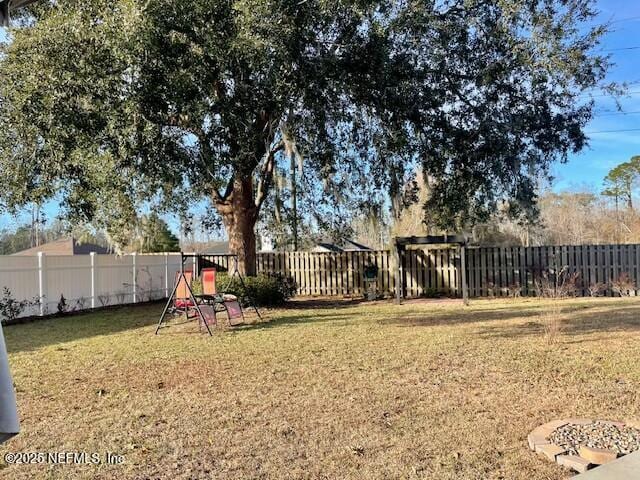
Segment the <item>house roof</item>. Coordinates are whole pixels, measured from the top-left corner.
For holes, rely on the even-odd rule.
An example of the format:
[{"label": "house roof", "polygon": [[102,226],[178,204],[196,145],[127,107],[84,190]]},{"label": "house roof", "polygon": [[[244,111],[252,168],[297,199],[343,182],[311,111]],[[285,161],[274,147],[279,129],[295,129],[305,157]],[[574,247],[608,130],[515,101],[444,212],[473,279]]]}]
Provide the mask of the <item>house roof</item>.
[{"label": "house roof", "polygon": [[349,239],[345,239],[338,243],[326,242],[319,242],[313,250],[316,251],[343,252],[346,251],[372,251],[371,248]]},{"label": "house roof", "polygon": [[191,242],[186,245],[182,245],[183,250],[186,251],[193,252],[201,254],[229,254],[229,241],[209,241],[207,242]]},{"label": "house roof", "polygon": [[38,252],[42,252],[46,255],[87,255],[93,252],[100,254],[107,254],[111,253],[108,248],[98,245],[90,243],[79,243],[73,238],[64,238],[14,253],[13,256],[34,256],[38,254]]}]

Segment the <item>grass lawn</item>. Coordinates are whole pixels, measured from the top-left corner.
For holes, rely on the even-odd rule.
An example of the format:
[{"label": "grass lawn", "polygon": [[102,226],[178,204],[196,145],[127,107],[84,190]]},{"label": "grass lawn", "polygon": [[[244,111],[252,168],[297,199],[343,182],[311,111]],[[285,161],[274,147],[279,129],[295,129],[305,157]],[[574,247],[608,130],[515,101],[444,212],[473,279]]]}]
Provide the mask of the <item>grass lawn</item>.
[{"label": "grass lawn", "polygon": [[161,305],[133,307],[7,327],[5,331],[22,421],[23,433],[1,447],[0,458],[7,452],[69,451],[112,452],[126,457],[123,465],[68,465],[62,466],[2,465],[0,476],[7,478],[164,478],[269,479],[328,478],[389,479],[394,478],[463,479],[560,479],[569,476],[568,472],[530,452],[525,439],[529,431],[543,422],[559,418],[581,416],[621,420],[640,417],[640,299],[582,299],[562,301],[563,331],[556,344],[547,343],[540,317],[551,305],[535,299],[475,301],[467,309],[457,303],[415,303],[397,307],[389,302],[352,304],[293,301],[292,308],[268,312],[270,324],[236,331],[218,331],[213,338],[197,333],[196,323],[163,330],[158,336],[152,335]]}]

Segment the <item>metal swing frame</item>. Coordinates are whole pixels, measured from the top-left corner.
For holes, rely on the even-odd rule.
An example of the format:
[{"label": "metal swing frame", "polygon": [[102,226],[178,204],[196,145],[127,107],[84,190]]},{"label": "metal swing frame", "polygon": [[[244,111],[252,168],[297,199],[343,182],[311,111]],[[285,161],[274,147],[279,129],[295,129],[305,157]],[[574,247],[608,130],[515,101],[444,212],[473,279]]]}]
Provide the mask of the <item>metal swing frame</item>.
[{"label": "metal swing frame", "polygon": [[[192,307],[197,311],[198,321],[204,323],[207,331],[210,336],[214,336],[200,308],[200,306],[194,294],[190,284],[185,276],[184,263],[187,258],[196,258],[199,256],[195,254],[187,254],[180,252],[181,259],[180,266],[180,273],[174,285],[172,292],[167,301],[157,325],[155,332],[156,336],[158,334],[160,329],[169,325],[163,325],[166,315],[172,307],[178,287],[183,279],[189,293],[189,300],[193,303]],[[189,318],[189,304],[187,301],[185,308],[185,313],[188,320]]]},{"label": "metal swing frame", "polygon": [[[209,335],[214,336],[202,312],[197,296],[194,294],[190,284],[186,279],[184,265],[187,258],[198,258],[202,255],[198,254],[187,254],[180,252],[181,259],[180,266],[180,273],[176,281],[158,322],[155,332],[156,336],[160,329],[169,325],[164,325],[166,315],[170,311],[175,300],[176,293],[181,280],[184,280],[186,286],[189,293],[189,300],[193,303],[192,307],[197,313],[198,319],[204,324]],[[227,283],[222,291],[227,290],[233,281],[233,278],[237,276],[245,292],[247,292],[246,285],[244,279],[239,270],[237,256],[233,256],[233,271],[228,277]],[[264,320],[258,309],[255,300],[247,293],[245,294],[250,302],[250,306],[254,309],[259,319]],[[244,313],[241,304],[240,306],[243,322],[242,324],[233,325],[229,322],[232,327],[244,325]],[[189,303],[187,302],[185,308],[185,313],[188,320],[189,318]],[[223,305],[228,316],[229,312],[223,302],[216,302]],[[198,272],[193,271],[194,275]]]}]

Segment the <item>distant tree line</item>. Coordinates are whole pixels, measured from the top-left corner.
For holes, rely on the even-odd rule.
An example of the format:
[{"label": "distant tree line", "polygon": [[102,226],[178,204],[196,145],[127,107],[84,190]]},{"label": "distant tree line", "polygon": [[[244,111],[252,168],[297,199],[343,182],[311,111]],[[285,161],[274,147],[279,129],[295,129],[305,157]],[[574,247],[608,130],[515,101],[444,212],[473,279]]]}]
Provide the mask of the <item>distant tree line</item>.
[{"label": "distant tree line", "polygon": [[[73,238],[80,243],[90,243],[109,248],[113,247],[108,236],[104,232],[87,225],[73,225],[58,219],[54,220],[48,227],[45,220],[40,217],[37,223],[32,222],[21,224],[12,229],[7,228],[0,230],[0,255],[9,255],[50,242],[65,238]],[[147,215],[142,215],[130,230],[130,238],[128,251],[135,251],[141,253],[171,252],[180,251],[180,242],[167,223],[156,214],[152,213]]]}]

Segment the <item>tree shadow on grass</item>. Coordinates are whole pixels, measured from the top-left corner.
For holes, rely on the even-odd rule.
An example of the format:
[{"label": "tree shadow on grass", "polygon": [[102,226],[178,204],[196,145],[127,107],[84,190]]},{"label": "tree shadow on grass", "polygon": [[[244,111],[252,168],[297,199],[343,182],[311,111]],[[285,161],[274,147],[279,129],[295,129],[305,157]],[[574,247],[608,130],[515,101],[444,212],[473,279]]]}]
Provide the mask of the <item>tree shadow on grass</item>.
[{"label": "tree shadow on grass", "polygon": [[[640,332],[640,304],[613,308],[609,311],[600,309],[596,311],[591,310],[574,311],[563,309],[560,315],[562,319],[560,323],[561,332],[566,336],[576,335],[581,337],[588,335],[625,332]],[[542,335],[544,331],[543,318],[537,320],[519,324],[503,325],[492,325],[480,327],[478,334],[483,337],[522,338]],[[596,341],[603,337],[599,336],[587,339],[583,338],[568,341],[570,343],[581,343],[587,341]]]},{"label": "tree shadow on grass", "polygon": [[[304,305],[304,313],[277,317],[267,321],[235,328],[236,332],[251,330],[294,327],[299,324],[357,320],[367,322],[375,322],[380,326],[417,327],[452,326],[457,325],[523,319],[537,319],[549,308],[549,304],[540,302],[506,304],[493,306],[486,303],[480,303],[468,308],[428,309],[429,305],[422,305],[413,312],[407,312],[406,303],[401,309],[376,311],[372,315],[363,314],[362,307],[369,305],[373,308],[381,306],[390,306],[391,302],[355,302],[349,305],[349,301],[338,302],[313,299],[310,303],[303,301],[291,302],[301,307],[285,309],[282,311],[302,310]],[[564,303],[563,312],[567,314],[580,314],[601,308],[607,304],[599,302],[587,302],[583,303]],[[532,332],[542,325],[536,321],[530,321]],[[334,303],[339,305],[337,309],[342,311],[327,311]],[[341,310],[348,306],[361,309],[352,311]],[[631,308],[636,308],[640,311],[640,304]]]},{"label": "tree shadow on grass", "polygon": [[287,302],[281,309],[286,310],[313,309],[339,309],[350,308],[364,304],[373,304],[377,302],[371,302],[364,298],[347,298],[325,297],[303,297],[301,298],[295,298]]},{"label": "tree shadow on grass", "polygon": [[[538,304],[524,306],[520,305],[477,310],[467,309],[445,310],[438,310],[427,312],[417,312],[413,314],[409,314],[405,313],[394,315],[389,318],[379,320],[380,325],[394,325],[404,327],[428,327],[446,325],[454,325],[487,322],[539,316],[543,309],[543,305]],[[585,307],[575,307],[576,311]]]},{"label": "tree shadow on grass", "polygon": [[290,315],[279,317],[275,317],[258,323],[242,325],[231,329],[231,332],[238,332],[257,330],[264,330],[276,328],[293,328],[300,325],[309,324],[316,324],[334,322],[340,321],[346,323],[358,318],[360,314],[354,313],[318,312],[318,313],[295,315]]},{"label": "tree shadow on grass", "polygon": [[[416,327],[446,326],[523,319],[531,319],[526,322],[479,326],[478,335],[515,338],[540,334],[543,328],[540,316],[550,305],[543,303],[518,303],[503,305],[478,304],[468,308],[431,309],[424,305],[412,312],[404,308],[367,312],[363,310],[368,302],[360,301],[312,299],[309,303],[302,300],[293,302],[288,308],[265,312],[266,322],[234,328],[226,331],[235,334],[247,331],[278,328],[291,328],[302,324],[340,322],[339,325],[351,322],[376,322],[379,326]],[[152,336],[165,302],[150,304],[126,306],[68,316],[47,319],[5,327],[6,344],[10,353],[30,351],[49,346],[99,336],[110,335],[141,328],[140,334]],[[567,304],[562,308],[563,314],[571,317],[563,322],[565,333],[581,333],[586,334],[595,332],[640,330],[640,303],[620,305],[597,302]],[[188,336],[199,333],[196,327],[187,331],[176,328],[174,333]],[[372,302],[372,309],[389,304],[389,302]],[[159,336],[173,332],[171,328],[161,330]],[[612,306],[610,315],[602,309],[608,305]],[[214,335],[223,333],[215,330]]]},{"label": "tree shadow on grass", "polygon": [[102,310],[79,313],[53,317],[39,318],[28,322],[5,326],[4,331],[8,353],[13,353],[30,351],[49,346],[97,336],[109,335],[150,326],[156,324],[164,306],[164,301],[145,304],[114,307]]},{"label": "tree shadow on grass", "polygon": [[[291,311],[299,311],[303,308],[287,309],[282,309],[287,315],[276,317],[266,321],[235,328],[234,331],[239,331],[294,327],[300,324],[330,322],[349,322],[354,321],[370,323],[374,322],[381,326],[417,327],[424,326],[450,325],[506,319],[512,319],[518,316],[537,316],[542,306],[535,304],[523,307],[518,306],[519,314],[513,313],[517,310],[515,306],[501,306],[493,309],[471,310],[461,308],[428,310],[427,306],[420,303],[414,312],[407,312],[407,305],[403,303],[403,309],[394,309],[378,310],[376,308],[393,305],[392,301],[356,302],[350,305],[347,301],[332,310],[333,302],[319,301],[315,300],[311,303],[296,301],[296,305],[305,305],[303,313],[291,315]],[[351,306],[355,310],[347,311],[346,306]],[[371,306],[372,310],[367,313],[366,306]]]},{"label": "tree shadow on grass", "polygon": [[[542,316],[550,309],[550,303],[532,303],[530,304],[516,304],[492,308],[435,310],[428,313],[402,314],[377,321],[382,325],[394,325],[404,327],[423,327],[446,326],[480,323],[490,323],[491,325],[478,325],[478,336],[524,337],[541,334],[544,329]],[[640,330],[640,303],[617,305],[606,299],[606,303],[597,301],[574,304],[560,302],[563,331],[567,333],[586,334],[600,332],[631,331]],[[509,321],[530,320],[522,322],[506,322]]]},{"label": "tree shadow on grass", "polygon": [[[351,308],[359,306],[369,306],[374,307],[395,305],[395,298],[389,298],[373,300],[369,300],[363,297],[346,297],[303,297],[295,298],[287,302],[283,309],[291,309],[295,310],[302,309],[336,309]],[[456,305],[463,306],[463,300],[460,298],[437,297],[439,298],[417,298],[403,299],[402,306],[411,306],[426,307],[436,305]]]},{"label": "tree shadow on grass", "polygon": [[[115,307],[109,309],[45,318],[38,318],[28,322],[5,326],[4,331],[8,353],[25,352],[93,337],[111,335],[142,328],[140,334],[154,336],[156,326],[165,303],[159,302],[150,304]],[[227,330],[227,332],[240,332],[253,329],[294,326],[301,324],[347,320],[354,317],[354,313],[325,311],[307,312],[296,315],[290,314],[280,317],[275,310],[275,317],[271,320],[253,325],[248,325]],[[189,336],[199,334],[206,335],[206,329],[198,330],[197,318],[186,320],[184,316],[176,318],[169,315],[169,328],[161,328],[158,336],[170,334]],[[211,329],[214,335],[223,333],[221,330]],[[226,322],[226,318],[221,314],[219,321]]]}]

